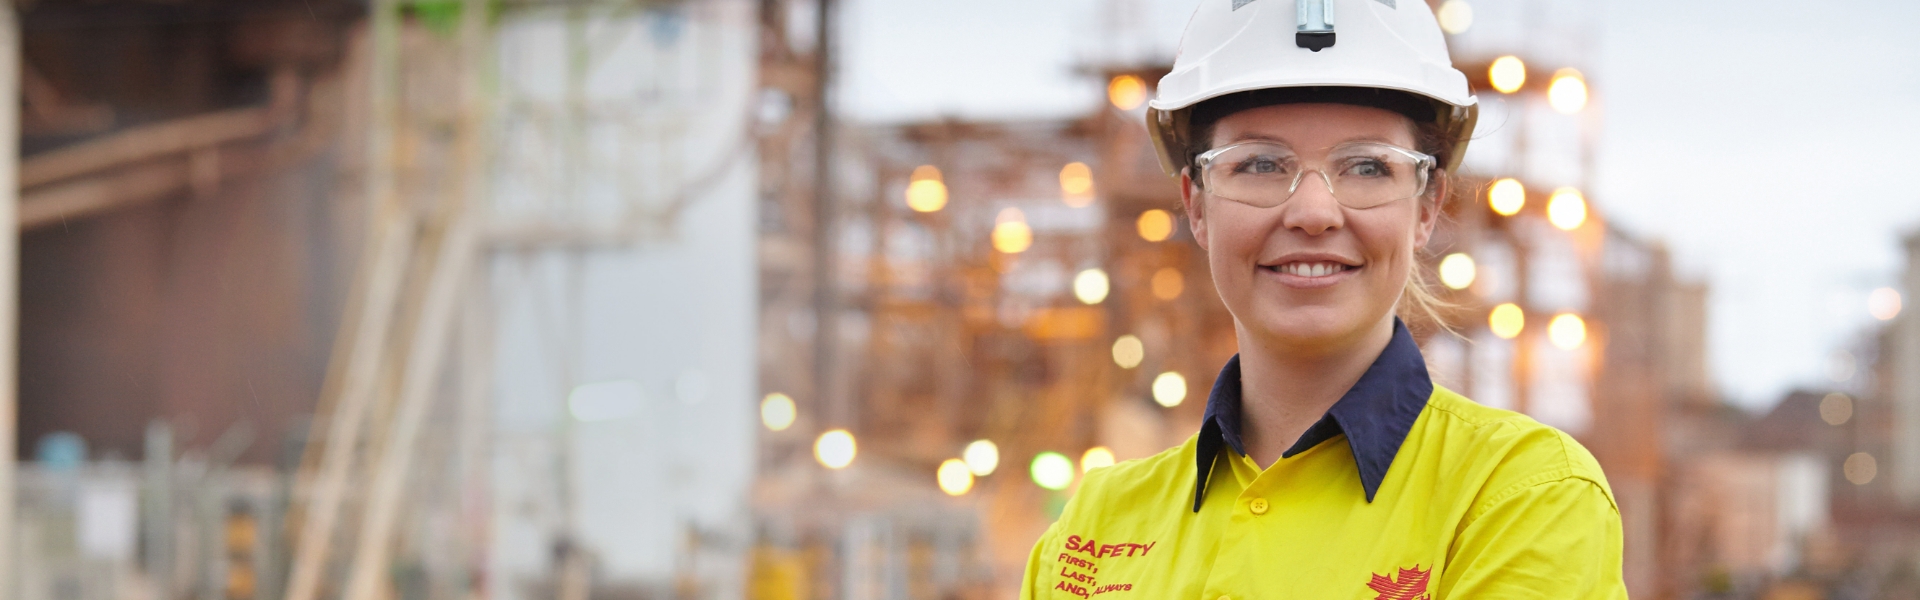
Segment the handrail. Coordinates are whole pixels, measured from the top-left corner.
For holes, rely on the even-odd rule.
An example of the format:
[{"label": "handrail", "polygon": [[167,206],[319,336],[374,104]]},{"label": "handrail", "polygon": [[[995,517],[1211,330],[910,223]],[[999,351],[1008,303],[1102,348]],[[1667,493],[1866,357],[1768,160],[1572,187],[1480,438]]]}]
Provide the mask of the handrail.
[{"label": "handrail", "polygon": [[182,153],[266,134],[274,127],[276,120],[267,107],[248,107],[176,119],[135,127],[87,141],[23,158],[20,169],[20,187],[25,189],[174,154]]}]

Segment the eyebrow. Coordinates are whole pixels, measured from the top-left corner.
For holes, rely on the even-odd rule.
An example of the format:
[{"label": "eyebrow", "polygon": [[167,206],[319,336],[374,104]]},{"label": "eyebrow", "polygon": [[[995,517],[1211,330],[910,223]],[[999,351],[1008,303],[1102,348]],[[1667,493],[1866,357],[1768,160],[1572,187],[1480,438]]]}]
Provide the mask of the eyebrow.
[{"label": "eyebrow", "polygon": [[[1228,145],[1254,141],[1275,143],[1292,147],[1293,144],[1277,137],[1255,132],[1243,132],[1221,145]],[[1362,142],[1367,142],[1394,145],[1399,145],[1393,141],[1381,136],[1371,135],[1363,135],[1343,140],[1327,147],[1329,148],[1347,143]]]},{"label": "eyebrow", "polygon": [[1274,137],[1252,132],[1244,132],[1227,141],[1228,144],[1252,141],[1264,141],[1287,144],[1284,140]]}]

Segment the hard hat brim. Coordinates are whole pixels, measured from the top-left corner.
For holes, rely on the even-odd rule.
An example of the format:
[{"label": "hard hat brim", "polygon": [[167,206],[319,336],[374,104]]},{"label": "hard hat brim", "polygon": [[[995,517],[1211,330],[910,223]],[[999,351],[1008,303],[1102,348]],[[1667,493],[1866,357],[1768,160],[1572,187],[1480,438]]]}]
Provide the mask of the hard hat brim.
[{"label": "hard hat brim", "polygon": [[[1374,86],[1344,86],[1319,84],[1310,85],[1257,87],[1231,91],[1186,103],[1175,108],[1166,108],[1150,103],[1146,112],[1146,125],[1164,171],[1170,176],[1177,177],[1187,165],[1193,151],[1192,124],[1194,109],[1212,100],[1242,93],[1269,90],[1312,88],[1338,88],[1375,89],[1399,92],[1430,102],[1435,117],[1429,122],[1439,125],[1449,145],[1445,162],[1439,166],[1450,172],[1455,171],[1463,158],[1477,120],[1478,106],[1471,95],[1464,104],[1456,104],[1413,90]],[[1336,99],[1327,101],[1393,109],[1368,103],[1343,102]]]}]

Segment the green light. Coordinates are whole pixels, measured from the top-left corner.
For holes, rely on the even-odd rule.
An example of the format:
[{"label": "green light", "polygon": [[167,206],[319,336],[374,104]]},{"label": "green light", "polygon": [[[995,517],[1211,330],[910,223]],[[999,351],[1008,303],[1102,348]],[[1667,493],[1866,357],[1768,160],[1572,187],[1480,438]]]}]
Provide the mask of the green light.
[{"label": "green light", "polygon": [[1045,489],[1058,491],[1066,489],[1071,483],[1074,475],[1074,468],[1071,460],[1062,454],[1050,451],[1037,454],[1031,463],[1030,472],[1035,483]]}]

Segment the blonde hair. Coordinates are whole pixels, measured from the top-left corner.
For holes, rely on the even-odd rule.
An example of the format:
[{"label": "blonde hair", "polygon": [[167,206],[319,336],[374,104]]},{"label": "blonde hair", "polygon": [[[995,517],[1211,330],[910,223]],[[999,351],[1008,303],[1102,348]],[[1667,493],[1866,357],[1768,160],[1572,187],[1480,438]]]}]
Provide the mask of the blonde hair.
[{"label": "blonde hair", "polygon": [[1416,259],[1411,268],[1402,292],[1400,301],[1395,308],[1395,313],[1412,328],[1417,325],[1428,326],[1450,333],[1454,333],[1444,317],[1444,312],[1455,306],[1437,296],[1430,288],[1429,280],[1425,268],[1418,259],[1423,250],[1415,248],[1414,252]]},{"label": "blonde hair", "polygon": [[[1423,248],[1415,248],[1411,251],[1413,259],[1399,302],[1395,306],[1395,313],[1412,328],[1416,326],[1429,327],[1454,335],[1458,335],[1448,324],[1444,316],[1445,312],[1454,309],[1455,305],[1439,297],[1431,288],[1430,279],[1422,259],[1427,251]],[[1438,214],[1435,219],[1445,219],[1444,210],[1454,189],[1452,176],[1447,170],[1435,169],[1430,189],[1437,188],[1440,193],[1435,195],[1432,207]]]}]

